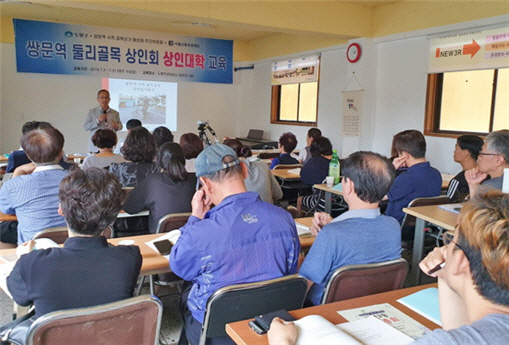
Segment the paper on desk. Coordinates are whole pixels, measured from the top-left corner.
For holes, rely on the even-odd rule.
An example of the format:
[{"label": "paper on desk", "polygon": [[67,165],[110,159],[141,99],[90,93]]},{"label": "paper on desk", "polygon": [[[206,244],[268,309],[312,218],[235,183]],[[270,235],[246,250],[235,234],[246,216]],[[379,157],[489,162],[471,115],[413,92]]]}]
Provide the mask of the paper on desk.
[{"label": "paper on desk", "polygon": [[286,172],[298,175],[300,175],[301,169],[302,168],[293,168],[295,169],[290,169]]},{"label": "paper on desk", "polygon": [[311,228],[307,226],[299,223],[298,222],[294,222],[296,223],[297,232],[299,236],[304,235],[302,236],[312,235],[310,229]]},{"label": "paper on desk", "polygon": [[397,329],[390,326],[374,316],[371,316],[366,318],[336,325],[340,329],[347,333],[366,345],[378,345],[382,344],[401,345],[405,345],[415,340]]},{"label": "paper on desk", "polygon": [[331,188],[333,190],[342,192],[342,183],[339,183],[337,184]]},{"label": "paper on desk", "polygon": [[463,206],[463,204],[459,203],[455,203],[457,204],[449,204],[439,205],[438,207],[441,209],[452,212],[458,214]]},{"label": "paper on desk", "polygon": [[431,330],[410,317],[388,303],[383,303],[364,307],[338,311],[339,314],[349,321],[353,321],[366,318],[366,317],[373,316],[379,319],[414,339],[420,338],[431,331]]},{"label": "paper on desk", "polygon": [[[159,253],[159,251],[158,251],[153,243],[159,241],[167,239],[174,245],[177,241],[181,233],[181,231],[177,229],[175,229],[153,240],[144,243],[156,252]],[[169,255],[164,256],[169,258]]]}]

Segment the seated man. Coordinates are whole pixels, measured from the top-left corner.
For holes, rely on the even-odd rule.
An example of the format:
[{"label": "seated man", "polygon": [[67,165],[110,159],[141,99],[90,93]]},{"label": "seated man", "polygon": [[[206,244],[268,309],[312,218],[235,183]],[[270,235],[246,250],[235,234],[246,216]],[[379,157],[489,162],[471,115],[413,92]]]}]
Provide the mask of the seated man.
[{"label": "seated man", "polygon": [[477,167],[477,160],[483,144],[484,142],[482,138],[472,135],[465,135],[458,137],[454,152],[454,161],[461,164],[463,170],[455,176],[449,183],[447,195],[453,202],[463,202],[469,194],[469,189],[468,184],[465,178],[465,171]]},{"label": "seated man", "polygon": [[[75,167],[61,182],[59,195],[60,205],[57,211],[65,218],[68,228],[69,237],[62,248],[52,248],[44,250],[33,250],[34,241],[30,241],[20,248],[29,254],[21,256],[7,279],[7,287],[15,302],[23,306],[35,304],[35,318],[56,310],[86,307],[113,302],[131,297],[141,268],[142,258],[138,246],[119,246],[110,248],[105,238],[100,235],[116,218],[121,209],[125,194],[116,177],[103,169],[95,168],[84,170]],[[13,333],[10,337],[24,341],[24,334]]]},{"label": "seated man", "polygon": [[509,251],[509,195],[492,190],[484,194],[478,195],[471,201],[464,205],[460,213],[456,230],[444,236],[444,242],[449,244],[434,250],[419,264],[425,274],[438,265],[445,262],[445,267],[431,275],[438,278],[440,309],[443,330],[436,330],[414,343],[419,344],[509,344],[509,261],[507,255]]},{"label": "seated man", "polygon": [[[427,274],[438,265],[445,263],[445,267],[430,275],[438,278],[440,313],[443,329],[437,329],[412,343],[416,345],[439,344],[498,344],[509,344],[509,261],[507,257],[509,249],[509,195],[498,191],[492,190],[484,194],[475,196],[473,200],[465,204],[460,213],[456,230],[444,234],[444,246],[433,250],[420,264],[422,271]],[[297,329],[293,323],[286,323],[277,318],[272,322],[268,335],[270,345],[294,345],[297,339]]]},{"label": "seated man", "polygon": [[[6,169],[6,173],[13,173],[16,168],[22,165],[27,164],[31,162],[27,155],[22,148],[20,150],[11,152],[8,158],[8,163]],[[38,128],[40,129],[50,127],[52,126],[47,122],[34,121],[30,121],[25,123],[22,127],[22,135],[24,135],[30,131]],[[65,156],[64,154],[58,163],[60,166],[66,170],[67,170],[74,165],[64,160]]]},{"label": "seated man", "polygon": [[[198,344],[208,298],[218,289],[230,285],[268,280],[295,273],[300,250],[300,244],[294,221],[289,213],[282,209],[261,200],[256,192],[246,192],[244,180],[248,175],[247,167],[237,157],[232,148],[222,144],[215,144],[207,148],[199,154],[196,160],[196,174],[203,187],[195,193],[192,202],[192,214],[187,224],[181,228],[182,234],[172,249],[170,257],[170,265],[173,272],[180,277],[193,283],[191,289],[189,284],[182,294],[182,309],[185,333],[191,344]],[[214,341],[232,343],[231,339],[214,338]],[[211,210],[211,204],[217,205]]]},{"label": "seated man", "polygon": [[299,273],[308,280],[308,284],[311,288],[308,293],[308,299],[315,305],[320,304],[325,286],[330,277],[336,269],[346,265],[376,263],[401,258],[401,234],[399,224],[394,218],[386,216],[380,214],[379,203],[386,194],[394,180],[395,170],[389,160],[376,153],[359,151],[349,156],[342,165],[343,177],[342,182],[344,199],[349,206],[349,210],[333,220],[327,213],[316,213],[313,220],[312,231],[317,237],[303,263]]},{"label": "seated man", "polygon": [[[387,195],[389,201],[387,207],[386,214],[397,219],[400,224],[403,222],[404,214],[403,210],[413,199],[423,197],[431,197],[440,195],[442,180],[440,172],[436,169],[431,167],[429,162],[425,160],[426,146],[426,142],[422,133],[416,130],[407,130],[397,134],[394,138],[393,143],[394,147],[399,156],[393,160],[394,167],[398,169],[402,166],[408,167],[407,171],[397,176]],[[407,235],[413,236],[413,227],[412,232]]]},{"label": "seated man", "polygon": [[[0,190],[0,210],[6,214],[15,214],[18,220],[17,243],[20,244],[32,239],[36,233],[47,228],[65,226],[65,220],[58,212],[58,188],[59,184],[66,174],[62,167],[58,163],[62,156],[64,142],[64,138],[60,131],[52,127],[37,129],[27,132],[21,139],[21,145],[26,153],[33,163],[20,166],[15,171],[12,178],[5,183]],[[2,236],[2,243],[5,237]]]},{"label": "seated man", "polygon": [[[491,133],[487,136],[479,156],[477,166],[465,172],[465,177],[468,184],[471,196],[475,194],[480,186],[486,186],[486,188],[492,188],[502,190],[503,182],[504,169],[509,167],[509,130],[499,130]],[[486,179],[489,175],[490,179]]]},{"label": "seated man", "polygon": [[280,156],[273,159],[269,168],[272,169],[277,165],[282,164],[301,164],[298,160],[290,155],[292,151],[296,148],[297,144],[297,140],[294,134],[287,132],[282,135],[279,139],[279,146]]}]

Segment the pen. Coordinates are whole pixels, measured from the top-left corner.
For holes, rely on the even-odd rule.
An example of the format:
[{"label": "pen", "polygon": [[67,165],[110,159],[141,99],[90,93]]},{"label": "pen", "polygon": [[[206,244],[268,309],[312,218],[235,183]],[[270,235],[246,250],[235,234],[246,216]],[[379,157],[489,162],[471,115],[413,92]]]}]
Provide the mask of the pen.
[{"label": "pen", "polygon": [[444,267],[445,266],[445,262],[443,262],[441,263],[433,268],[434,269],[429,270],[428,273],[430,275],[438,271]]}]

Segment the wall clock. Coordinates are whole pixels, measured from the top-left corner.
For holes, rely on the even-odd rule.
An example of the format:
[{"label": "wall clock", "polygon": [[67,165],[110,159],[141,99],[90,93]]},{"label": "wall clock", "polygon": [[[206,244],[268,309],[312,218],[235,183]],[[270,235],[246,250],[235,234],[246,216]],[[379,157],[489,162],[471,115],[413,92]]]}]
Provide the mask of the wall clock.
[{"label": "wall clock", "polygon": [[360,59],[361,55],[361,46],[357,43],[353,43],[348,46],[346,54],[347,58],[347,60],[351,63],[355,63]]}]

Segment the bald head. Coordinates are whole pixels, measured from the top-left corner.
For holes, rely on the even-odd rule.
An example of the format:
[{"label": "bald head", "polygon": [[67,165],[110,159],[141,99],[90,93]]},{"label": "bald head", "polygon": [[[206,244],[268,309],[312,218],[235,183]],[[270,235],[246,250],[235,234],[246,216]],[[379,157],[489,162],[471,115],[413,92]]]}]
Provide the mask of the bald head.
[{"label": "bald head", "polygon": [[30,131],[23,136],[20,143],[24,151],[32,162],[41,164],[44,163],[56,163],[60,158],[60,154],[62,151],[64,144],[64,138],[61,132],[51,126],[46,128],[40,128]]},{"label": "bald head", "polygon": [[346,159],[342,165],[342,176],[350,180],[354,183],[355,194],[363,201],[369,203],[379,203],[388,192],[395,178],[395,170],[391,162],[386,158],[377,153],[366,151],[359,151],[352,154]]}]

